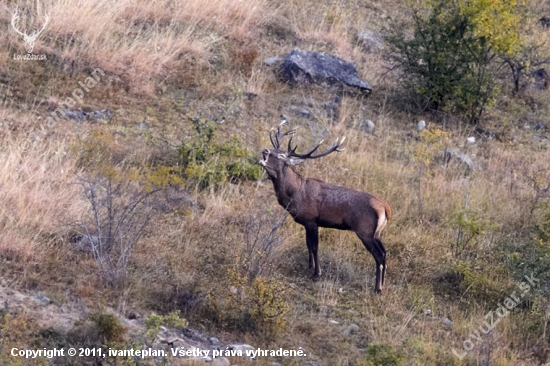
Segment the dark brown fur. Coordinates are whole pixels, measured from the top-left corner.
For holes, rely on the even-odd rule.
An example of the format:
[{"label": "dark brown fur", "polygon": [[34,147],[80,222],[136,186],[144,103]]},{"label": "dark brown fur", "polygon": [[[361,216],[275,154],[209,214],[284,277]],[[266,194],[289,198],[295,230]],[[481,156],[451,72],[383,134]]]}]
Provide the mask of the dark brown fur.
[{"label": "dark brown fur", "polygon": [[263,160],[259,162],[265,169],[274,186],[275,191],[279,204],[288,211],[296,222],[304,226],[306,230],[306,240],[309,252],[309,262],[310,268],[314,266],[314,280],[322,274],[318,258],[318,228],[323,227],[354,231],[374,258],[376,263],[376,282],[375,291],[380,292],[383,286],[386,267],[386,251],[380,238],[380,234],[391,215],[390,207],[386,203],[367,193],[329,184],[317,179],[303,177],[294,171],[291,165],[296,164],[291,153],[279,150],[277,146],[274,150],[263,149]]}]

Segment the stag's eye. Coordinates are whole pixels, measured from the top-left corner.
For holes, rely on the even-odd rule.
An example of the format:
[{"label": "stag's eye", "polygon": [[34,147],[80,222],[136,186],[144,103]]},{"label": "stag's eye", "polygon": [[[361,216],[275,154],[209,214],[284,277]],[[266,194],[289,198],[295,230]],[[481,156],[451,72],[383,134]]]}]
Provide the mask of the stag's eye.
[{"label": "stag's eye", "polygon": [[278,158],[283,160],[286,159],[286,155],[284,154],[278,154]]}]

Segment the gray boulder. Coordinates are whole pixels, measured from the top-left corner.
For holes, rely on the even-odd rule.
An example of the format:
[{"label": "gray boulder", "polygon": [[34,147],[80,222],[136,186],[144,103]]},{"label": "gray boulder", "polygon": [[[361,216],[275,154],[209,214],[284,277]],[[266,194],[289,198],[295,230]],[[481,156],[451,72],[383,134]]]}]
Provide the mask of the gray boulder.
[{"label": "gray boulder", "polygon": [[102,121],[109,122],[111,118],[111,112],[105,108],[101,110],[97,110],[90,112],[83,111],[79,110],[65,110],[64,114],[66,118],[79,122],[83,122],[87,120],[97,123]]},{"label": "gray boulder", "polygon": [[345,85],[351,87],[357,88],[362,91],[372,92],[371,86],[360,78],[354,65],[350,62],[335,56],[321,52],[312,52],[295,49],[284,57],[280,69],[280,74],[283,80],[292,84],[301,84],[324,83],[331,85]]},{"label": "gray boulder", "polygon": [[93,111],[91,113],[91,118],[95,123],[103,121],[108,122],[109,122],[111,118],[111,113],[110,111],[106,109],[101,109],[103,110],[99,110]]},{"label": "gray boulder", "polygon": [[86,120],[88,113],[83,111],[75,110],[67,110],[64,114],[67,118],[78,122],[82,122]]}]

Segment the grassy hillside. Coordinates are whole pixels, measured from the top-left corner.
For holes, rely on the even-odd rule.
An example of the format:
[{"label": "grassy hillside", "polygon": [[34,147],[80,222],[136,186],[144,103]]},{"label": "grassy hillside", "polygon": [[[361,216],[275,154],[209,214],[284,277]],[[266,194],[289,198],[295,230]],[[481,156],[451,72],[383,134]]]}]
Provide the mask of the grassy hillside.
[{"label": "grassy hillside", "polygon": [[[143,320],[153,313],[165,315],[178,310],[191,326],[226,342],[241,341],[266,349],[305,349],[306,358],[232,359],[232,364],[305,365],[310,361],[325,365],[540,365],[548,362],[550,304],[546,278],[549,268],[550,209],[549,92],[529,85],[513,96],[510,78],[499,80],[502,91],[477,126],[461,123],[458,116],[421,112],[405,97],[396,71],[389,71],[384,51],[365,48],[357,38],[358,31],[382,32],[389,19],[405,19],[410,15],[405,5],[394,1],[219,0],[151,1],[128,0],[18,1],[0,3],[0,135],[2,140],[0,176],[0,286],[7,302],[0,310],[0,364],[21,364],[22,360],[9,356],[10,349],[49,347],[53,330],[76,342],[98,338],[69,331],[81,325],[44,320],[34,306],[9,307],[15,293],[46,295],[55,305],[88,320],[106,313]],[[259,167],[260,151],[271,146],[268,133],[284,115],[299,129],[295,140],[303,150],[324,137],[329,141],[346,135],[346,151],[302,164],[297,170],[303,175],[374,194],[392,206],[393,216],[382,237],[389,255],[384,294],[373,294],[375,263],[353,232],[320,230],[321,281],[312,282],[304,231],[278,204],[271,184]],[[111,196],[117,202],[162,189],[153,206],[155,213],[122,265],[120,249],[105,252],[102,263],[82,236],[86,228],[76,222],[90,220],[94,214],[82,179],[97,185],[120,184],[122,191]],[[282,83],[263,59],[288,53],[294,48],[331,53],[355,63],[360,76],[374,87],[369,97],[317,86],[291,87]],[[49,126],[46,121],[98,67],[105,73],[73,109],[87,112],[109,109],[111,118],[78,122],[67,117]],[[11,26],[12,15],[18,5],[23,27],[40,27],[47,12],[50,20],[32,52],[47,55],[47,61],[16,61],[13,55],[25,54],[25,44]],[[526,281],[525,274],[540,279],[488,335],[478,332],[489,312],[494,311]],[[444,162],[445,149],[457,149],[471,158],[475,167],[470,173],[457,161]],[[130,347],[133,337],[129,331],[126,336],[98,339],[99,345]],[[328,115],[324,104],[341,97],[338,122]],[[531,15],[534,39],[550,37]],[[550,11],[547,0],[530,6],[538,17]],[[367,118],[376,124],[373,133],[364,132]],[[470,345],[474,345],[461,360],[454,355]],[[416,131],[419,119],[428,122],[426,131]]]}]

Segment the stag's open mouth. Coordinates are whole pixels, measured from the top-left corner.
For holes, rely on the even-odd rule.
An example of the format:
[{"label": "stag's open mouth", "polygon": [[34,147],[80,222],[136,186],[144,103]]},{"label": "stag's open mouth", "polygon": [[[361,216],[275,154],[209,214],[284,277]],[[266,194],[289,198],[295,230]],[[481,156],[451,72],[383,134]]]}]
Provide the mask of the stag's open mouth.
[{"label": "stag's open mouth", "polygon": [[269,150],[265,149],[262,152],[262,159],[258,163],[264,167],[266,166],[269,154]]}]

